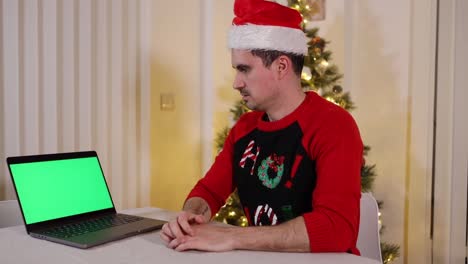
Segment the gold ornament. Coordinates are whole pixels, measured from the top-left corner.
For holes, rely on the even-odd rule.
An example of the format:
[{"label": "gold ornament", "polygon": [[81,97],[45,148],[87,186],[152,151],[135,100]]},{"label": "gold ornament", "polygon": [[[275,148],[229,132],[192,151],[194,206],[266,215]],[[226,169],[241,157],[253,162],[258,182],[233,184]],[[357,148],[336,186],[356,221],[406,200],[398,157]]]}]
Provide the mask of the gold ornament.
[{"label": "gold ornament", "polygon": [[323,76],[328,68],[329,64],[325,59],[321,59],[317,65],[315,69],[319,75]]},{"label": "gold ornament", "polygon": [[340,94],[343,90],[341,86],[337,85],[335,85],[334,87],[333,85],[332,91],[336,94]]},{"label": "gold ornament", "polygon": [[309,45],[310,45],[316,48],[319,48],[321,52],[324,50],[326,42],[321,38],[317,36],[313,38],[312,38],[310,42],[309,41]]}]

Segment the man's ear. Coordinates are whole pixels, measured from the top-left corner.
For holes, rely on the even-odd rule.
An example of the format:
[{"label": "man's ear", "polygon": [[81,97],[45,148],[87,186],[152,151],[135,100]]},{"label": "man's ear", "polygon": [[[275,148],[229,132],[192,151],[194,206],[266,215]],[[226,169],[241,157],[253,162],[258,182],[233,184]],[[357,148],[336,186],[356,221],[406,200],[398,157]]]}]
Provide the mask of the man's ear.
[{"label": "man's ear", "polygon": [[279,78],[282,79],[292,70],[292,61],[287,56],[283,55],[280,55],[276,60],[276,68],[278,75]]}]

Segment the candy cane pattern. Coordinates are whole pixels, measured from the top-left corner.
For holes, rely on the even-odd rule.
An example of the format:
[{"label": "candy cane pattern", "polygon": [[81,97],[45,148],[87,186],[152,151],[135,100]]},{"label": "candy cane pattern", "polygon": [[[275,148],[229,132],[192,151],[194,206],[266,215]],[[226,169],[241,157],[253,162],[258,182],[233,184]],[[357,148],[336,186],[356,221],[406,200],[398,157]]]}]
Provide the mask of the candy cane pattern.
[{"label": "candy cane pattern", "polygon": [[250,174],[253,175],[254,169],[258,155],[260,151],[260,147],[258,145],[257,147],[255,155],[252,151],[254,143],[255,143],[254,140],[251,140],[248,145],[239,163],[240,167],[243,168],[245,167],[246,160],[249,159],[253,160],[253,165],[251,169]]},{"label": "candy cane pattern", "polygon": [[275,225],[277,222],[277,217],[275,213],[273,211],[271,207],[267,204],[263,205],[259,205],[256,210],[255,214],[254,223],[256,226],[259,225],[261,226],[262,224],[261,219],[264,214],[266,214],[271,225]]}]

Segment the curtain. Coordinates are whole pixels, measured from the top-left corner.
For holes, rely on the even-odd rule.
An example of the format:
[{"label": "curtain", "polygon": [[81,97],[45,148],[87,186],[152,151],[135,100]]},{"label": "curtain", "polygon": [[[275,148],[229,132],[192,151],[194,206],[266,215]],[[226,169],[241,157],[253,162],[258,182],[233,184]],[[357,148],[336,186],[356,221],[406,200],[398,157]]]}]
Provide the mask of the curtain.
[{"label": "curtain", "polygon": [[120,209],[149,205],[150,171],[149,165],[150,155],[149,143],[150,117],[150,36],[150,0],[0,0],[0,103],[1,107],[0,122],[0,200],[16,199],[5,160],[9,156],[88,150],[97,150],[116,207]]}]

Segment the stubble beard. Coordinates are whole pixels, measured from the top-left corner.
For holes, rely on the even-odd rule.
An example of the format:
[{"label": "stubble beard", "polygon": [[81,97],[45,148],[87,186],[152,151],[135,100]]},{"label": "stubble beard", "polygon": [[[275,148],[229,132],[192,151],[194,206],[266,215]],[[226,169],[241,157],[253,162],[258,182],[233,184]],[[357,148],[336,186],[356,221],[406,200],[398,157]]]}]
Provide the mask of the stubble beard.
[{"label": "stubble beard", "polygon": [[252,98],[249,92],[244,89],[242,89],[241,91],[240,89],[240,94],[245,105],[251,110],[255,110],[255,106],[252,102],[251,100]]}]

